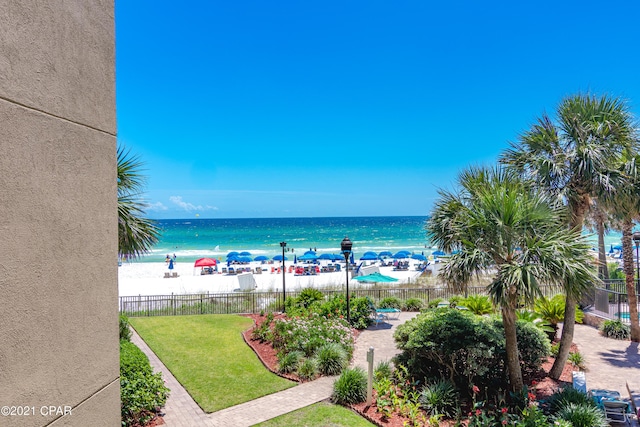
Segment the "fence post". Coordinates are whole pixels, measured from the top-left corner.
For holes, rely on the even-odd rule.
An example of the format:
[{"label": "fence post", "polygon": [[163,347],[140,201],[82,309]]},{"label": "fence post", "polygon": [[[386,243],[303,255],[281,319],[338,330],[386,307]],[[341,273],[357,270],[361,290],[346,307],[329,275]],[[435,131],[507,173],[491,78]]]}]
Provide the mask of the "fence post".
[{"label": "fence post", "polygon": [[617,293],[617,304],[618,308],[617,313],[618,320],[621,321],[621,294]]}]

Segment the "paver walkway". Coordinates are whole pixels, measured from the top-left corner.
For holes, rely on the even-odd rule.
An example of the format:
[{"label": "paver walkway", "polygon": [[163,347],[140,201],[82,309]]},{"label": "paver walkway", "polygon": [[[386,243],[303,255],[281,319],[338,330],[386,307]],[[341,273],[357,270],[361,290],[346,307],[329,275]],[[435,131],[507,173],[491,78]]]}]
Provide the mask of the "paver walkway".
[{"label": "paver walkway", "polygon": [[[134,330],[132,341],[148,356],[154,371],[161,372],[171,393],[164,408],[164,422],[167,427],[229,427],[248,427],[327,399],[331,396],[335,377],[323,377],[314,381],[300,384],[286,390],[209,414],[204,412]],[[361,332],[356,343],[352,364],[366,368],[366,354],[370,346],[374,348],[374,367],[379,361],[391,359],[397,352],[393,338],[393,332],[398,325],[415,316],[418,313],[406,313],[402,312],[398,319],[379,324]]]},{"label": "paver walkway", "polygon": [[[182,386],[135,332],[131,340],[147,354],[155,371],[161,372],[171,392],[170,396],[164,408],[165,412],[164,420],[167,427],[196,427],[200,426],[221,427],[247,427],[327,399],[331,394],[335,377],[326,377],[307,383],[242,404],[209,414],[204,413]],[[586,361],[587,371],[587,389],[599,388],[620,391],[622,398],[627,398],[625,382],[629,382],[636,404],[640,404],[640,354],[637,343],[608,339],[601,336],[596,328],[584,325],[576,325],[574,340]],[[356,343],[352,365],[367,368],[366,353],[370,347],[374,347],[374,367],[379,361],[389,360],[398,353],[393,338],[393,333],[397,326],[414,317],[417,313],[408,313],[402,312],[398,319],[379,324],[361,332]]]}]

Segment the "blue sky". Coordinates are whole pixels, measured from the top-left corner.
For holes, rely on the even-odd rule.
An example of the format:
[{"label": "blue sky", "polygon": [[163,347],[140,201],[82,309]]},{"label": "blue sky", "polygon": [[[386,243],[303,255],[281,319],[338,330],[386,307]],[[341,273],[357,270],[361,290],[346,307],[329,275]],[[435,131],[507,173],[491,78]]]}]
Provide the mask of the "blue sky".
[{"label": "blue sky", "polygon": [[545,111],[552,113],[563,97],[581,92],[606,93],[628,99],[634,114],[640,113],[639,3],[629,1],[443,2],[419,1],[211,1],[174,2],[116,1],[116,79],[118,140],[145,162],[147,214],[153,218],[203,218],[428,215],[440,188],[450,188],[462,168],[471,165],[493,165],[501,151]]}]

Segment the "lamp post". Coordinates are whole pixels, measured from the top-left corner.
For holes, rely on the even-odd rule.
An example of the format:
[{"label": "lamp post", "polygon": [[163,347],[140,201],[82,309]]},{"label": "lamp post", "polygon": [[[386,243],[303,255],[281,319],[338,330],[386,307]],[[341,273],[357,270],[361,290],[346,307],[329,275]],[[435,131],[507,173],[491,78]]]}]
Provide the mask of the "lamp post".
[{"label": "lamp post", "polygon": [[637,232],[634,232],[632,237],[635,244],[636,250],[636,293],[640,292],[640,269],[638,255],[640,243],[640,232],[636,231]]},{"label": "lamp post", "polygon": [[349,257],[351,253],[352,243],[347,236],[341,241],[341,250],[345,258],[346,268],[345,267],[346,275],[346,293],[347,315],[347,320],[350,326],[350,312],[349,289]]},{"label": "lamp post", "polygon": [[282,241],[284,242],[280,242],[280,246],[282,247],[282,274],[283,294],[283,308],[282,312],[285,313],[286,288],[285,287],[285,252],[286,242]]}]

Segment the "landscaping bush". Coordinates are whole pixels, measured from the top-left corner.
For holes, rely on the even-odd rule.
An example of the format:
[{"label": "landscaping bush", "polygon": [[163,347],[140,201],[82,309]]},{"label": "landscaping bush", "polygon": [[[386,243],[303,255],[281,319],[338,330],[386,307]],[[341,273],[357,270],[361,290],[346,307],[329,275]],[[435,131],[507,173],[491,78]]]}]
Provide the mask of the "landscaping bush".
[{"label": "landscaping bush", "polygon": [[305,356],[310,357],[321,347],[325,344],[333,342],[341,345],[347,353],[349,360],[353,354],[354,344],[354,340],[353,335],[345,319],[337,318],[327,318],[315,313],[306,318],[297,318],[286,320],[278,319],[275,323],[273,334],[273,345],[275,349],[286,352],[297,351],[301,351]]},{"label": "landscaping bush", "polygon": [[363,369],[359,367],[354,368],[348,368],[344,370],[340,376],[334,383],[332,396],[332,400],[336,403],[341,404],[354,404],[363,402],[366,400],[367,390],[367,376]]},{"label": "landscaping bush", "polygon": [[[371,315],[374,310],[369,299],[362,297],[355,298],[351,296],[350,301],[350,316],[351,326],[357,329],[366,329],[372,322]],[[330,298],[319,307],[319,313],[324,316],[330,318],[335,317],[346,318],[346,297],[340,293]]]},{"label": "landscaping bush", "polygon": [[556,414],[561,409],[570,404],[581,405],[596,407],[596,403],[585,393],[572,387],[567,387],[551,395],[546,401],[546,411],[550,414]]},{"label": "landscaping bush", "polygon": [[630,330],[629,326],[623,323],[619,320],[605,320],[602,324],[600,328],[601,334],[606,337],[611,338],[622,340],[628,340],[630,337]]},{"label": "landscaping bush", "polygon": [[324,375],[337,375],[341,373],[343,369],[347,367],[348,363],[348,357],[346,352],[342,346],[336,343],[327,343],[317,350],[315,359],[316,359],[319,372]]},{"label": "landscaping bush", "polygon": [[608,427],[608,423],[605,418],[604,413],[596,407],[590,405],[570,403],[558,410],[555,416],[556,419],[569,421],[573,427]]},{"label": "landscaping bush", "polygon": [[318,311],[321,303],[324,299],[324,296],[322,292],[313,288],[304,288],[297,297],[287,297],[285,301],[285,311],[288,317],[306,316],[315,311]]},{"label": "landscaping bush", "polygon": [[123,339],[120,343],[120,385],[122,426],[143,425],[154,417],[158,408],[164,406],[170,390],[165,387],[161,373],[154,374],[147,357],[136,345]]},{"label": "landscaping bush", "polygon": [[427,305],[428,308],[431,309],[437,308],[438,304],[445,300],[441,299],[443,298],[438,298],[430,300],[429,301]]},{"label": "landscaping bush", "polygon": [[381,300],[378,304],[378,308],[388,309],[390,308],[401,309],[403,304],[402,303],[402,302],[399,298],[394,296],[389,296],[391,297],[386,297]]},{"label": "landscaping bush", "polygon": [[120,314],[119,317],[119,334],[120,340],[130,341],[132,334],[130,327],[130,324],[127,316]]},{"label": "landscaping bush", "polygon": [[[516,324],[516,332],[522,372],[525,381],[538,372],[544,362],[551,352],[551,346],[547,334],[530,322],[522,321],[518,320]],[[500,330],[502,335],[504,335],[502,321],[500,320],[494,320],[496,328]]]},{"label": "landscaping bush", "polygon": [[393,372],[391,364],[389,361],[380,361],[377,365],[374,370],[374,381],[378,381],[383,378],[391,379]]},{"label": "landscaping bush", "polygon": [[472,295],[464,299],[459,302],[460,305],[465,307],[474,314],[479,315],[489,314],[494,312],[494,308],[492,303],[489,297],[484,295]]},{"label": "landscaping bush", "polygon": [[303,380],[313,380],[317,376],[318,372],[318,366],[316,360],[313,358],[306,358],[299,363],[297,373],[299,378]]},{"label": "landscaping bush", "polygon": [[458,405],[458,394],[453,383],[447,380],[440,380],[432,384],[425,386],[420,395],[419,402],[428,414],[433,415],[441,414],[451,419],[455,414],[456,409]]},{"label": "landscaping bush", "polygon": [[289,373],[296,372],[298,368],[300,362],[304,356],[303,352],[297,351],[293,351],[289,352],[282,352],[278,354],[278,372],[283,373]]},{"label": "landscaping bush", "polygon": [[570,352],[568,357],[568,361],[571,363],[573,367],[583,371],[586,369],[585,361],[584,357],[580,352],[576,351],[577,352]]},{"label": "landscaping bush", "polygon": [[266,317],[266,318],[259,326],[255,326],[252,332],[251,338],[254,340],[257,340],[262,343],[271,341],[273,337],[271,329],[271,324],[274,319],[274,314],[271,312],[269,312]]},{"label": "landscaping bush", "polygon": [[417,298],[408,298],[404,303],[404,307],[402,308],[406,311],[416,312],[421,310],[423,306],[423,302],[421,299]]}]

